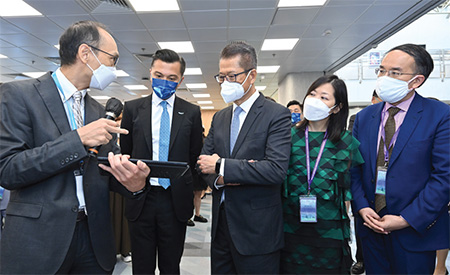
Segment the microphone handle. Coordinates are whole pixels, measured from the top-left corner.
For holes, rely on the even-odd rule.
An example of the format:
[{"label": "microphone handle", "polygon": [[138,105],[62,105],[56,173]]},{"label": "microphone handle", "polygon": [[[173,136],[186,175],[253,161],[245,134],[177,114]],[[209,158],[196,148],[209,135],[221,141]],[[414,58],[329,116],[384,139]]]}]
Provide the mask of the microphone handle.
[{"label": "microphone handle", "polygon": [[[90,157],[97,157],[99,150],[101,146],[102,145],[97,145],[99,146],[92,147],[88,149],[88,153]],[[115,116],[110,114],[109,111],[105,116],[104,118],[110,120],[115,120]]]}]

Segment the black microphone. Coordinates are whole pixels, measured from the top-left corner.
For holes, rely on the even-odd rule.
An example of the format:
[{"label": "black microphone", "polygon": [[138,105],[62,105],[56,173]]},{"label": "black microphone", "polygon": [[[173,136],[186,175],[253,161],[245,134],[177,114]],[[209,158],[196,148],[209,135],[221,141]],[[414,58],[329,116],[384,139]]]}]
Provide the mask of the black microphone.
[{"label": "black microphone", "polygon": [[[105,109],[106,113],[104,118],[115,121],[120,115],[121,114],[123,109],[123,105],[121,101],[116,98],[112,97],[107,101]],[[100,145],[88,149],[88,153],[90,157],[95,157],[98,155],[98,151],[101,145]]]}]

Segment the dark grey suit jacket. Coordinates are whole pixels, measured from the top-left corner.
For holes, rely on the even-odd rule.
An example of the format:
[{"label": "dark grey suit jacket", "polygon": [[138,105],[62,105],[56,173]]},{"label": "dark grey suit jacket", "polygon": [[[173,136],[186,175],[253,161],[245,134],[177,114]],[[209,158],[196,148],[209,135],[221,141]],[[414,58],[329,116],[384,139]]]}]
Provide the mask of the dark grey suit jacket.
[{"label": "dark grey suit jacket", "polygon": [[[178,97],[175,97],[171,129],[168,161],[186,162],[190,165],[191,171],[187,173],[182,178],[171,180],[172,203],[177,217],[179,221],[185,222],[192,216],[193,210],[193,181],[198,180],[198,175],[195,170],[196,162],[202,147],[202,125],[200,108]],[[148,97],[134,100],[125,103],[122,123],[122,127],[129,130],[129,134],[121,137],[120,141],[122,153],[131,155],[133,158],[144,159],[152,159],[152,132],[151,125],[152,103],[152,95]],[[140,198],[135,200],[127,200],[125,216],[131,221],[137,220],[142,212],[147,193]]]},{"label": "dark grey suit jacket", "polygon": [[[210,130],[201,153],[209,155],[216,153],[225,160],[224,183],[240,183],[240,186],[227,186],[218,190],[213,186],[215,177],[208,177],[209,184],[213,190],[213,207],[212,240],[214,241],[217,229],[220,200],[224,189],[226,193],[224,205],[226,212],[230,234],[234,244],[240,254],[247,255],[258,255],[271,253],[282,248],[284,244],[282,211],[280,187],[285,178],[289,162],[291,142],[290,130],[291,126],[289,110],[281,105],[265,99],[261,93],[248,113],[240,131],[233,151],[230,156],[230,128],[232,116],[232,106],[227,107],[214,115]],[[252,159],[256,162],[248,162]]]},{"label": "dark grey suit jacket", "polygon": [[[49,72],[40,78],[6,83],[0,85],[0,185],[12,191],[8,207],[5,227],[1,241],[0,254],[0,273],[16,274],[29,273],[55,273],[61,265],[65,257],[72,239],[76,224],[78,205],[75,186],[74,171],[79,168],[80,159],[85,161],[84,188],[91,242],[98,262],[105,270],[112,270],[116,261],[109,205],[109,188],[121,191],[125,195],[130,193],[110,177],[100,175],[97,161],[87,158],[87,153],[76,131],[71,130],[59,93]],[[104,116],[104,108],[87,94],[85,100],[85,120],[87,124]],[[110,143],[101,147],[99,154],[106,155],[108,151],[119,152],[114,138]]]}]

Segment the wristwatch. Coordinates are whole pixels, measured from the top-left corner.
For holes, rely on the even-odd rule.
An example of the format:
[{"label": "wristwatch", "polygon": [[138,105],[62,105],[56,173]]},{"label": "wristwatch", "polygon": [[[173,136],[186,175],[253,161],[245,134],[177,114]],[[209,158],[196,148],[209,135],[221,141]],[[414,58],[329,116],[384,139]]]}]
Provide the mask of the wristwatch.
[{"label": "wristwatch", "polygon": [[219,158],[216,163],[215,168],[215,170],[216,174],[220,174],[221,159],[222,158]]},{"label": "wristwatch", "polygon": [[146,190],[146,186],[145,184],[144,188],[135,192],[132,192],[132,195],[135,196],[136,196],[142,193]]}]

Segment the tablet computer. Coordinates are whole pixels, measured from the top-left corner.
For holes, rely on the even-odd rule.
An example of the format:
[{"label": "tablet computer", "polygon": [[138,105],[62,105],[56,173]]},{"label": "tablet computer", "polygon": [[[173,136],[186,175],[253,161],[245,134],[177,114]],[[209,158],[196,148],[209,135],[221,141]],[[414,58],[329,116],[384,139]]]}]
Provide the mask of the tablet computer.
[{"label": "tablet computer", "polygon": [[[150,177],[162,178],[177,179],[183,176],[189,169],[189,165],[185,162],[163,161],[156,161],[152,160],[140,159],[140,160],[148,165],[151,169],[150,173]],[[97,157],[99,163],[109,166],[108,157],[101,157]],[[139,159],[129,159],[130,162],[136,163]],[[103,169],[99,168],[100,169],[104,171]]]}]

